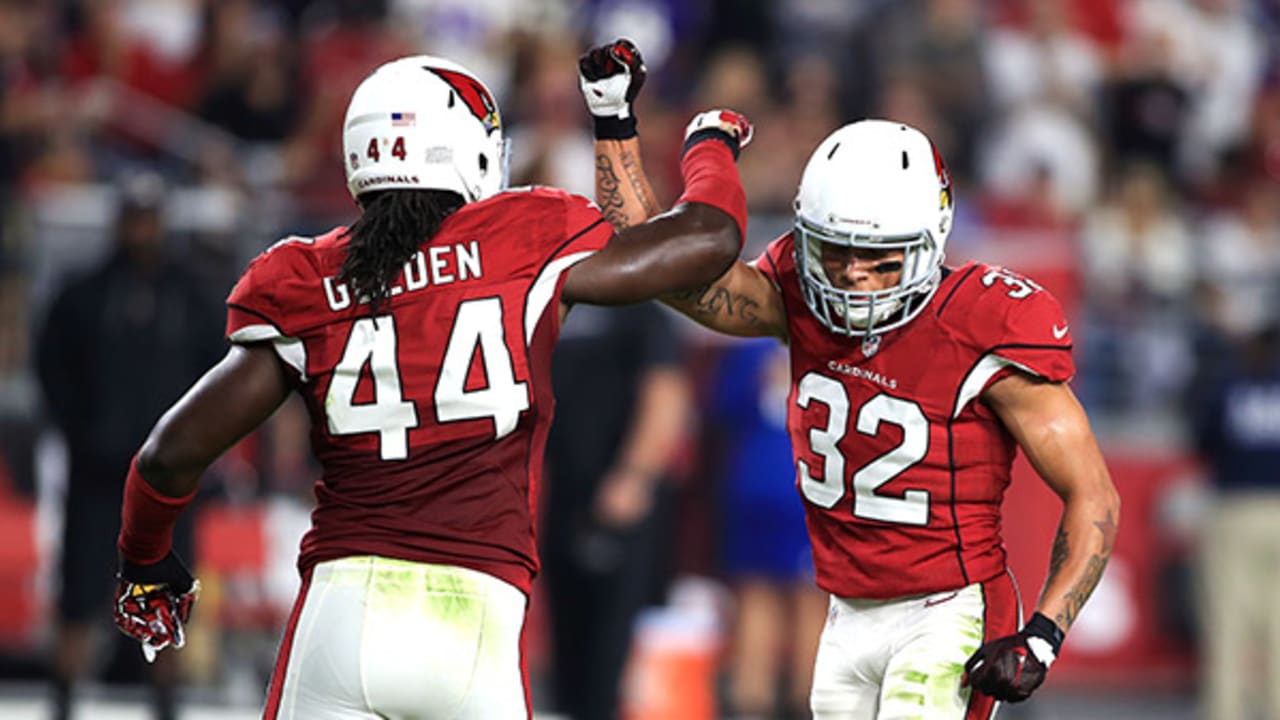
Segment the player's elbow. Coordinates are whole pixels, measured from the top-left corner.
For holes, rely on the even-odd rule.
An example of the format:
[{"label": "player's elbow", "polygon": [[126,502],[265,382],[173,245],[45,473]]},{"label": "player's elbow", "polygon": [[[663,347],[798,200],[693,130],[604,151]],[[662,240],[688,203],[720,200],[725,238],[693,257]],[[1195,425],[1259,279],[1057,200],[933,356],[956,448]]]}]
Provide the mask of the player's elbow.
[{"label": "player's elbow", "polygon": [[165,495],[180,496],[189,493],[192,488],[182,479],[193,475],[192,469],[203,469],[204,465],[193,446],[167,430],[163,420],[152,431],[136,455],[135,462],[138,471],[149,485]]},{"label": "player's elbow", "polygon": [[1108,515],[1117,523],[1119,522],[1121,507],[1121,497],[1113,483],[1107,478],[1102,494],[1101,502],[1107,509]]},{"label": "player's elbow", "polygon": [[1113,523],[1117,523],[1119,519],[1121,503],[1121,496],[1106,471],[1102,470],[1096,475],[1094,480],[1083,485],[1076,493],[1092,510],[1091,514],[1098,517],[1107,518]]}]

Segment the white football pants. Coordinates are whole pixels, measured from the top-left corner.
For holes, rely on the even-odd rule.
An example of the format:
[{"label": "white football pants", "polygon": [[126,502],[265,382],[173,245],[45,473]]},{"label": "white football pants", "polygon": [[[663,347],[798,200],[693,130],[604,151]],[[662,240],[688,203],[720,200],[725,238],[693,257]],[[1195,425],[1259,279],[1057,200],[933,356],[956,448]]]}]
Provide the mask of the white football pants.
[{"label": "white football pants", "polygon": [[463,568],[365,556],[318,563],[304,582],[282,642],[263,715],[264,720],[338,720],[529,719],[520,635],[526,612],[526,596],[518,589],[487,574]]},{"label": "white football pants", "polygon": [[988,697],[960,686],[964,663],[983,642],[1015,632],[1020,623],[1019,604],[1011,576],[1006,573],[985,583],[975,583],[958,590],[890,600],[861,600],[832,597],[815,662],[810,702],[814,720],[986,720],[994,716],[996,702]]}]

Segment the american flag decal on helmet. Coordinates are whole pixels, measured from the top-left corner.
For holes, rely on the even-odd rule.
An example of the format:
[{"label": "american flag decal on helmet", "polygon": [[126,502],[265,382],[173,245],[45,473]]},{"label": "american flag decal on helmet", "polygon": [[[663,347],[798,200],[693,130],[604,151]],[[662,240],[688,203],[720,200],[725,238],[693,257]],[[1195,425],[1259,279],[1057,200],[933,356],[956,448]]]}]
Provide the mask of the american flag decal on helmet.
[{"label": "american flag decal on helmet", "polygon": [[436,74],[449,85],[477,119],[483,123],[488,133],[501,128],[501,122],[496,103],[487,90],[474,78],[466,74],[451,70],[427,66],[426,69]]}]

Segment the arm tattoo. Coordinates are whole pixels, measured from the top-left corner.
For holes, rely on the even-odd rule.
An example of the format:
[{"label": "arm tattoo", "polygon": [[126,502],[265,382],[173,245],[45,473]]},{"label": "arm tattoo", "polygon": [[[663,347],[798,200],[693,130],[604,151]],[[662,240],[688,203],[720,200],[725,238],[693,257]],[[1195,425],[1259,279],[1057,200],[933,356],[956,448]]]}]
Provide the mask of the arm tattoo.
[{"label": "arm tattoo", "polygon": [[734,294],[724,287],[713,284],[671,294],[666,296],[667,300],[683,310],[696,320],[711,322],[718,316],[729,318],[737,317],[754,327],[760,327],[759,312],[759,303],[744,294]]},{"label": "arm tattoo", "polygon": [[652,217],[658,214],[659,210],[651,192],[647,191],[647,184],[637,156],[628,150],[623,150],[620,157],[624,171],[633,191],[636,195],[643,207],[646,217]]},{"label": "arm tattoo", "polygon": [[[1094,524],[1102,535],[1102,546],[1099,551],[1089,558],[1084,574],[1064,597],[1064,608],[1054,619],[1061,628],[1069,628],[1078,615],[1084,604],[1099,582],[1102,576],[1113,549],[1117,531],[1117,525],[1112,511],[1108,511],[1104,520],[1095,520]],[[1063,559],[1065,559],[1066,533],[1061,530],[1059,534],[1064,550]],[[1055,541],[1054,556],[1057,560],[1057,541]]]},{"label": "arm tattoo", "polygon": [[625,202],[620,189],[620,182],[609,157],[604,154],[596,154],[597,202],[605,218],[618,230],[630,226],[624,209]]},{"label": "arm tattoo", "polygon": [[1049,577],[1056,576],[1064,563],[1069,553],[1068,533],[1064,527],[1060,523],[1057,533],[1053,542],[1049,570]]}]

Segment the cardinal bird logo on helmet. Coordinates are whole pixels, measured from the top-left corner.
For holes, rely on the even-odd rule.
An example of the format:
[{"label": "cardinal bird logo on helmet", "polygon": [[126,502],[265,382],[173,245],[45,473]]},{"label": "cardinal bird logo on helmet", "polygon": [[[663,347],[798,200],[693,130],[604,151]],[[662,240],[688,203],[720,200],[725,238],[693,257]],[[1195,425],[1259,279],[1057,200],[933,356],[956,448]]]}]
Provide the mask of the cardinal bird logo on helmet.
[{"label": "cardinal bird logo on helmet", "polygon": [[482,122],[488,134],[501,128],[501,122],[495,101],[485,88],[474,78],[462,73],[437,67],[424,68],[434,73],[447,83],[462,100],[474,116]]},{"label": "cardinal bird logo on helmet", "polygon": [[953,201],[951,179],[946,164],[936,146],[930,141],[930,145],[940,188],[940,203],[939,207],[944,210],[950,207]]}]

